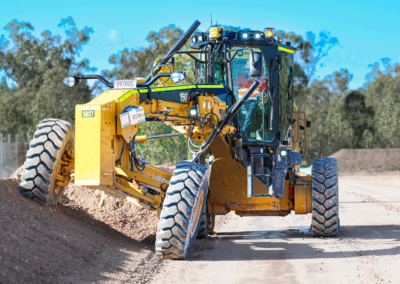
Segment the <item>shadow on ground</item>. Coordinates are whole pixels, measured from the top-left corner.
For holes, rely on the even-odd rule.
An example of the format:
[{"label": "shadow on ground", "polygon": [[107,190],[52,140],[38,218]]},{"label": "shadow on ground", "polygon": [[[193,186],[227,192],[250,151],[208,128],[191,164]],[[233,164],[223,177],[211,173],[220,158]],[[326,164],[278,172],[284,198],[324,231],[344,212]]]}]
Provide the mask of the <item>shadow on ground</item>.
[{"label": "shadow on ground", "polygon": [[[205,241],[197,241],[193,253],[193,260],[205,261],[203,260],[224,261],[251,260],[280,260],[301,259],[334,258],[343,258],[367,255],[400,255],[400,225],[379,225],[375,226],[341,226],[339,237],[333,238],[327,238],[313,237],[307,227],[282,231],[223,232]],[[196,255],[203,250],[201,246],[205,246],[210,249],[202,255]],[[377,243],[381,244],[386,243],[385,248],[374,248]]]}]

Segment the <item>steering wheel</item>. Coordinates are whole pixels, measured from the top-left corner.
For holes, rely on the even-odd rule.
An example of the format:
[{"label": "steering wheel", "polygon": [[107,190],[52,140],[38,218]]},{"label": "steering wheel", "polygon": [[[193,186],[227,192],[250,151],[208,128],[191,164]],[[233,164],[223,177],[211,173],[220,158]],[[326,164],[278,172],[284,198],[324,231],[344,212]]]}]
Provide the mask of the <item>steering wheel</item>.
[{"label": "steering wheel", "polygon": [[[163,67],[167,67],[169,71],[169,73],[173,73],[172,72],[170,65],[170,64],[166,63],[168,64],[162,64],[158,66],[152,68],[151,73],[151,75],[152,79],[155,75],[154,73],[155,69],[162,69]],[[167,79],[158,84],[160,85],[166,83],[170,78],[168,77],[165,78]],[[161,81],[160,78],[159,80]]]}]

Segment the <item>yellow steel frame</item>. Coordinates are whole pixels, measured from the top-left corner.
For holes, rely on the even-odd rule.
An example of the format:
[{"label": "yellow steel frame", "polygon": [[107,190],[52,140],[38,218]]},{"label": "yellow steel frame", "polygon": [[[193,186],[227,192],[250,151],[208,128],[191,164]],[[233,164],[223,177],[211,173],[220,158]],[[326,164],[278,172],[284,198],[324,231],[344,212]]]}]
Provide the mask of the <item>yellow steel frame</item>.
[{"label": "yellow steel frame", "polygon": [[[161,118],[169,125],[183,134],[188,138],[199,142],[203,140],[203,131],[206,140],[214,129],[212,125],[217,123],[217,119],[222,120],[220,113],[220,107],[225,108],[218,97],[211,94],[207,94],[197,97],[201,104],[199,108],[199,116],[194,119],[199,122],[208,112],[214,112],[217,116],[208,116],[209,121],[193,128],[189,138],[189,127],[178,125],[182,123],[186,124],[190,121],[189,110],[194,104],[168,102],[160,100],[152,100],[150,104],[146,102],[140,103],[140,91],[135,90],[112,90],[106,91],[87,104],[76,106],[76,126],[75,167],[74,180],[75,184],[94,187],[103,190],[112,195],[122,197],[148,209],[160,211],[172,174],[162,170],[150,164],[146,164],[145,169],[140,172],[134,168],[130,169],[130,153],[128,144],[135,136],[139,128],[139,124],[122,128],[119,116],[127,106],[138,106],[143,107],[146,117],[154,117]],[[229,125],[222,130],[220,135],[233,132],[234,128]],[[137,137],[136,142],[146,142],[145,138]],[[169,81],[163,85],[170,85]]]},{"label": "yellow steel frame", "polygon": [[[170,102],[155,99],[140,103],[140,94],[147,90],[112,90],[106,91],[87,104],[76,106],[76,144],[74,153],[69,153],[71,157],[75,157],[73,167],[69,165],[66,172],[73,175],[75,184],[94,187],[102,190],[111,195],[127,199],[149,210],[156,210],[160,214],[164,198],[172,175],[148,163],[142,172],[130,167],[130,152],[128,144],[135,137],[136,143],[144,143],[148,138],[135,136],[139,128],[139,124],[122,128],[119,115],[124,111],[127,106],[138,106],[143,107],[146,117],[163,119],[164,123],[184,134],[186,138],[199,142],[209,137],[218,121],[222,119],[219,110],[227,108],[217,96],[207,93],[198,97],[198,115],[195,119],[198,123],[210,112],[215,113],[217,117],[210,115],[208,121],[191,129],[187,126],[182,124],[188,124],[193,118],[189,117],[189,111],[193,104]],[[210,192],[207,202],[210,215],[225,214],[234,209],[240,216],[257,215],[284,215],[293,210],[298,214],[305,214],[311,212],[311,176],[301,177],[304,183],[298,182],[294,189],[294,199],[289,198],[289,180],[285,181],[286,192],[281,200],[274,197],[258,197],[248,198],[246,194],[246,187],[247,171],[234,157],[233,141],[228,142],[223,136],[236,130],[232,125],[226,125],[210,147],[215,159],[211,172],[210,185]],[[304,137],[306,141],[306,116],[304,112],[295,111],[294,116],[297,121],[293,127],[294,135],[292,143],[296,152],[300,134],[300,123],[304,123]],[[264,194],[269,191],[260,180],[254,177],[254,194]],[[62,183],[68,179],[64,171],[58,182]],[[170,80],[165,82],[164,86],[172,85]]]}]

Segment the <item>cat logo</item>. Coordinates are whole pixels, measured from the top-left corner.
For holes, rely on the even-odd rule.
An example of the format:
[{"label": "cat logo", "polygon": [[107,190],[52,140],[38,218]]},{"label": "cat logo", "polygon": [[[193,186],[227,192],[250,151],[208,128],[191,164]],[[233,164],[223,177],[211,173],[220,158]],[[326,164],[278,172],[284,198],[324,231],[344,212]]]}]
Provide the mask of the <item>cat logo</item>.
[{"label": "cat logo", "polygon": [[181,103],[188,103],[189,101],[189,93],[185,92],[181,92],[180,95],[180,99]]}]

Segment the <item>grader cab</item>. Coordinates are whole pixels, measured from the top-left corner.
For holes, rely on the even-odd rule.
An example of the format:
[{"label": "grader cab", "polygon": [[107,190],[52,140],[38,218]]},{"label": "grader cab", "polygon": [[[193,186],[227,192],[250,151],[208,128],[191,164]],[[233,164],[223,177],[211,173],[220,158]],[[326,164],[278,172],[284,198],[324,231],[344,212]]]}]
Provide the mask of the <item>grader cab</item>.
[{"label": "grader cab", "polygon": [[[335,236],[339,229],[338,206],[338,173],[336,160],[331,158],[314,159],[312,176],[300,173],[301,158],[306,154],[306,133],[310,123],[303,112],[296,109],[293,99],[293,67],[294,53],[302,48],[301,43],[296,47],[275,37],[273,29],[268,28],[263,31],[226,30],[220,27],[212,27],[206,32],[195,32],[200,24],[197,20],[164,57],[156,61],[148,78],[117,80],[113,83],[98,75],[75,75],[63,80],[70,88],[85,79],[98,79],[110,88],[88,103],[76,106],[75,125],[58,119],[44,119],[34,134],[24,167],[20,189],[21,194],[44,205],[55,206],[69,183],[100,189],[111,195],[127,199],[147,209],[156,211],[160,218],[155,247],[156,252],[169,258],[184,259],[188,257],[195,238],[206,238],[213,230],[215,217],[232,211],[241,216],[284,216],[293,211],[297,214],[312,213],[312,234],[318,236]],[[136,153],[136,144],[152,139],[169,137],[183,134],[188,140],[188,146],[194,155],[192,161],[180,161],[172,175],[151,164]],[[177,85],[186,78],[184,73],[174,71],[173,56],[188,56],[195,61],[197,83]],[[162,121],[178,132],[154,136],[136,136],[140,125],[144,121]],[[192,43],[189,50],[181,50],[188,39]]]}]

